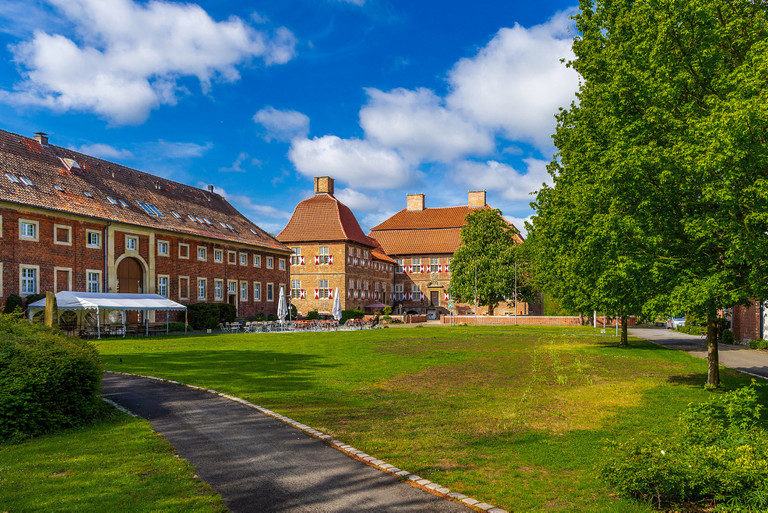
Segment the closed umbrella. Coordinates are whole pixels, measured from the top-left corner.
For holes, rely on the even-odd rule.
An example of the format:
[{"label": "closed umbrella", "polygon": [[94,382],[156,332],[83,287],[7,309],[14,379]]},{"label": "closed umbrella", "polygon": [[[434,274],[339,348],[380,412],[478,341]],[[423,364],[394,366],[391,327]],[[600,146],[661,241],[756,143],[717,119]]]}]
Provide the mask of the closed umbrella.
[{"label": "closed umbrella", "polygon": [[342,316],[342,312],[340,302],[338,287],[336,287],[335,291],[333,308],[332,309],[332,315],[335,320],[339,321]]},{"label": "closed umbrella", "polygon": [[281,325],[284,325],[286,316],[287,317],[288,314],[287,304],[286,300],[284,287],[281,287],[280,289],[278,305],[277,310],[277,315],[280,320]]}]

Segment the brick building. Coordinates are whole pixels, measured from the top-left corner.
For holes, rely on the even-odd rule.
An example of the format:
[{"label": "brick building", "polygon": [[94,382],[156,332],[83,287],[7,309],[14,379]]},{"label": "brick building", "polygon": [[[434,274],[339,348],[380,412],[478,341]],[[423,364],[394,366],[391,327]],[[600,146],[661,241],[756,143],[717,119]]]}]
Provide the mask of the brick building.
[{"label": "brick building", "polygon": [[[468,204],[464,206],[437,208],[426,208],[424,194],[408,194],[406,208],[373,228],[368,235],[378,241],[385,253],[395,260],[394,293],[395,312],[427,314],[428,318],[438,318],[440,314],[448,314],[451,301],[448,292],[451,277],[450,268],[451,259],[459,246],[461,229],[466,223],[466,216],[474,209],[488,209],[485,191],[469,191]],[[474,309],[469,304],[454,305],[456,313],[462,314]],[[528,313],[528,306],[524,303],[518,303],[518,313],[524,315]],[[505,305],[500,305],[496,312],[499,316],[509,312]],[[515,241],[522,244],[523,238],[515,234]],[[482,308],[479,313],[488,309]]]},{"label": "brick building", "polygon": [[44,133],[32,139],[0,130],[0,301],[12,294],[25,295],[66,290],[98,292],[157,293],[184,304],[199,302],[228,302],[236,305],[239,317],[276,312],[279,289],[289,285],[289,250],[241,214],[211,188],[207,191],[168,180],[51,144]]},{"label": "brick building", "polygon": [[291,278],[290,291],[292,302],[302,316],[313,310],[327,314],[331,312],[334,300],[333,294],[338,287],[342,309],[362,309],[367,305],[385,301],[391,295],[394,272],[394,261],[383,252],[376,241],[365,235],[351,210],[334,197],[334,180],[329,177],[315,177],[314,195],[298,204],[285,228],[276,238],[291,249]]},{"label": "brick building", "polygon": [[743,343],[757,339],[768,339],[768,305],[752,301],[749,307],[739,306],[734,307],[731,311],[732,321],[732,329],[735,341],[738,343]]}]

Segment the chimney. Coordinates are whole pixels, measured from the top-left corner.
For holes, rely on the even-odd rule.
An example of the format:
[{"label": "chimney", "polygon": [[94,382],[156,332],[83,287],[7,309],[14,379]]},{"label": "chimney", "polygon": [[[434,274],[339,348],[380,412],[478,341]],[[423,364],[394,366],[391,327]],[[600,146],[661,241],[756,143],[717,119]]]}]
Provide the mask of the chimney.
[{"label": "chimney", "polygon": [[314,190],[315,194],[327,194],[333,197],[334,193],[334,179],[327,176],[322,177],[314,177]]},{"label": "chimney", "polygon": [[481,208],[486,206],[486,191],[469,191],[468,196],[468,206],[471,208]]},{"label": "chimney", "polygon": [[407,211],[423,211],[425,208],[425,196],[422,192],[422,194],[411,194],[407,195]]},{"label": "chimney", "polygon": [[214,186],[213,184],[209,184],[207,188],[208,188],[208,190],[212,195],[214,192]]},{"label": "chimney", "polygon": [[48,134],[47,134],[43,132],[38,132],[36,133],[35,134],[35,140],[39,143],[44,146],[48,146]]}]

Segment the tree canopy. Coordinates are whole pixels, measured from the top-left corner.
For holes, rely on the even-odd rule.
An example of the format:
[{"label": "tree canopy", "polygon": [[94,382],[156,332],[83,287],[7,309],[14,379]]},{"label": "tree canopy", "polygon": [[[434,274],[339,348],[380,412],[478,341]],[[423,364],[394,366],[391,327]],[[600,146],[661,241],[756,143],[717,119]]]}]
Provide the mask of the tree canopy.
[{"label": "tree canopy", "polygon": [[[515,266],[517,258],[517,243],[514,238],[519,236],[519,232],[502,217],[501,211],[494,209],[476,209],[467,215],[466,224],[461,230],[461,244],[451,262],[451,278],[450,289],[451,295],[467,302],[474,302],[476,289],[479,306],[487,306],[491,315],[500,302],[514,299],[515,287]],[[518,293],[528,290],[521,281],[518,287]]]},{"label": "tree canopy", "polygon": [[687,313],[707,318],[710,361],[708,384],[719,385],[715,323],[718,310],[747,302],[751,298],[768,298],[768,145],[768,3],[745,0],[582,0],[576,19],[578,34],[573,43],[575,58],[569,63],[583,79],[575,102],[559,113],[555,143],[559,151],[549,168],[555,185],[540,190],[529,236],[536,280],[556,297],[575,307],[603,308],[632,313]]}]

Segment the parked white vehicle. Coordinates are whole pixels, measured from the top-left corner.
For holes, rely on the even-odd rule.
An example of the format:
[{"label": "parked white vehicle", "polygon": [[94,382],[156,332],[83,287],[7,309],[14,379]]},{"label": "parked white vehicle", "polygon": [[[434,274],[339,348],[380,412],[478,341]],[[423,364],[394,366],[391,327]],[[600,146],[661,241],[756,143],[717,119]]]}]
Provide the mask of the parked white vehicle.
[{"label": "parked white vehicle", "polygon": [[685,325],[686,317],[672,317],[667,319],[666,324],[666,329],[675,329]]}]

